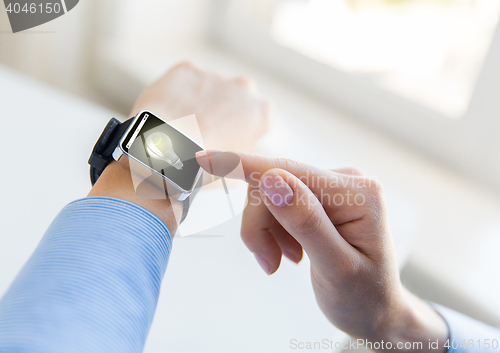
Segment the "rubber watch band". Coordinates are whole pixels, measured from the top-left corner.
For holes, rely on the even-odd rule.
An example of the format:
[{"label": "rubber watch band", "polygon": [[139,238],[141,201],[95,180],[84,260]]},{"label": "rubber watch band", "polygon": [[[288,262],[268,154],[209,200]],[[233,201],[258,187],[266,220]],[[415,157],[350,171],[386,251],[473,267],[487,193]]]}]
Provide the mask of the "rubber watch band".
[{"label": "rubber watch band", "polygon": [[127,119],[124,123],[120,123],[117,119],[113,118],[107,124],[95,145],[88,161],[90,165],[90,176],[92,187],[96,182],[106,167],[113,159],[112,155],[121,138],[129,126],[133,119]]},{"label": "rubber watch band", "polygon": [[[112,118],[105,127],[94,147],[88,161],[90,168],[90,177],[92,186],[95,184],[103,172],[107,165],[113,161],[113,152],[117,146],[121,138],[130,125],[134,118],[130,118],[121,124],[116,118]],[[187,199],[183,201],[183,211],[180,223],[182,223],[186,217],[188,213],[190,202],[190,196]],[[201,179],[197,186],[201,183]]]}]

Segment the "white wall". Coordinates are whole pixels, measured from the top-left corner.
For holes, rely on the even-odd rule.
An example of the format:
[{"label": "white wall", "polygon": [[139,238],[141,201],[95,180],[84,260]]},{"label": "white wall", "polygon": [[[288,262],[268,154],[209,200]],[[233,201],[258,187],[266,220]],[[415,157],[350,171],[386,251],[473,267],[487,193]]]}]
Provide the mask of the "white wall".
[{"label": "white wall", "polygon": [[94,100],[100,99],[88,89],[92,86],[92,73],[98,45],[105,38],[109,43],[119,41],[130,47],[130,51],[137,50],[137,43],[153,41],[162,46],[173,48],[195,42],[199,42],[205,39],[207,18],[210,0],[188,0],[178,1],[144,0],[140,1],[126,0],[115,1],[82,0],[74,9],[63,16],[41,26],[23,32],[12,34],[6,11],[0,10],[0,63],[61,88]]},{"label": "white wall", "polygon": [[206,26],[208,22],[208,11],[211,0],[193,0],[173,1],[143,0],[139,1],[133,0],[120,0],[119,7],[115,5],[116,11],[116,20],[113,27],[113,36],[133,43],[139,41],[155,41],[158,45],[171,47],[176,46],[183,46],[188,43],[199,42],[205,40]]},{"label": "white wall", "polygon": [[0,63],[7,65],[17,70],[39,79],[74,92],[79,92],[85,77],[84,73],[87,67],[88,55],[88,44],[87,17],[94,4],[94,0],[83,1],[73,10],[53,21],[27,31],[12,34],[6,11],[0,10]]}]

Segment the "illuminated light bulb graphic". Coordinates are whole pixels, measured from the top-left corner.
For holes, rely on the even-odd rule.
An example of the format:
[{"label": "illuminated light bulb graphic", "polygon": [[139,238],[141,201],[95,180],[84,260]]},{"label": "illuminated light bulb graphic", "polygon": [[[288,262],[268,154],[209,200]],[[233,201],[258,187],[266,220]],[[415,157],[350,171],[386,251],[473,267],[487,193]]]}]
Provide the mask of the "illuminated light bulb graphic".
[{"label": "illuminated light bulb graphic", "polygon": [[178,170],[181,170],[183,166],[183,163],[173,150],[172,142],[170,138],[165,134],[160,132],[155,132],[148,137],[146,141],[146,148],[149,155],[153,158],[158,160],[162,160],[166,162],[170,165],[174,167]]}]

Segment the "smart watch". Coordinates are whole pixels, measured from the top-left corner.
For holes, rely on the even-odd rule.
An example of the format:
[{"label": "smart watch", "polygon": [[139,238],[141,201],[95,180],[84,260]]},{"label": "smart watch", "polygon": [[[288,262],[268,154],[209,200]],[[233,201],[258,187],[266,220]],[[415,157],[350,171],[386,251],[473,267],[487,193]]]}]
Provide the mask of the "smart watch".
[{"label": "smart watch", "polygon": [[190,138],[174,127],[149,111],[141,111],[136,116],[121,123],[117,119],[113,118],[109,121],[95,145],[88,161],[90,165],[90,178],[93,186],[108,164],[114,160],[118,161],[124,156],[128,157],[131,172],[158,189],[165,192],[169,197],[183,202],[184,210],[181,221],[185,219],[189,205],[189,197],[201,181],[202,170],[195,158],[195,153],[204,149]]}]

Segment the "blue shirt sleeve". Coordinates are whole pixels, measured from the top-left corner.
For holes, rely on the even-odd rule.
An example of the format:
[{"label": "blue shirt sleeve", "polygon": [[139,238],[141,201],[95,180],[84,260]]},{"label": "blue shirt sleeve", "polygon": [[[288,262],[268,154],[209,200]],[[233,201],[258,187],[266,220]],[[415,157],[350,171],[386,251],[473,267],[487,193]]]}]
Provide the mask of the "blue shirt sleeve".
[{"label": "blue shirt sleeve", "polygon": [[436,311],[443,317],[447,324],[450,332],[448,344],[448,349],[447,353],[480,353],[496,352],[500,351],[500,329],[490,326],[447,308],[436,304],[432,304]]},{"label": "blue shirt sleeve", "polygon": [[139,206],[123,200],[101,197],[92,197],[73,202],[64,208],[49,227],[37,248],[0,302],[0,352],[41,352],[60,353],[141,352],[143,348],[156,308],[161,283],[167,264],[173,241],[168,229],[154,214]]}]

